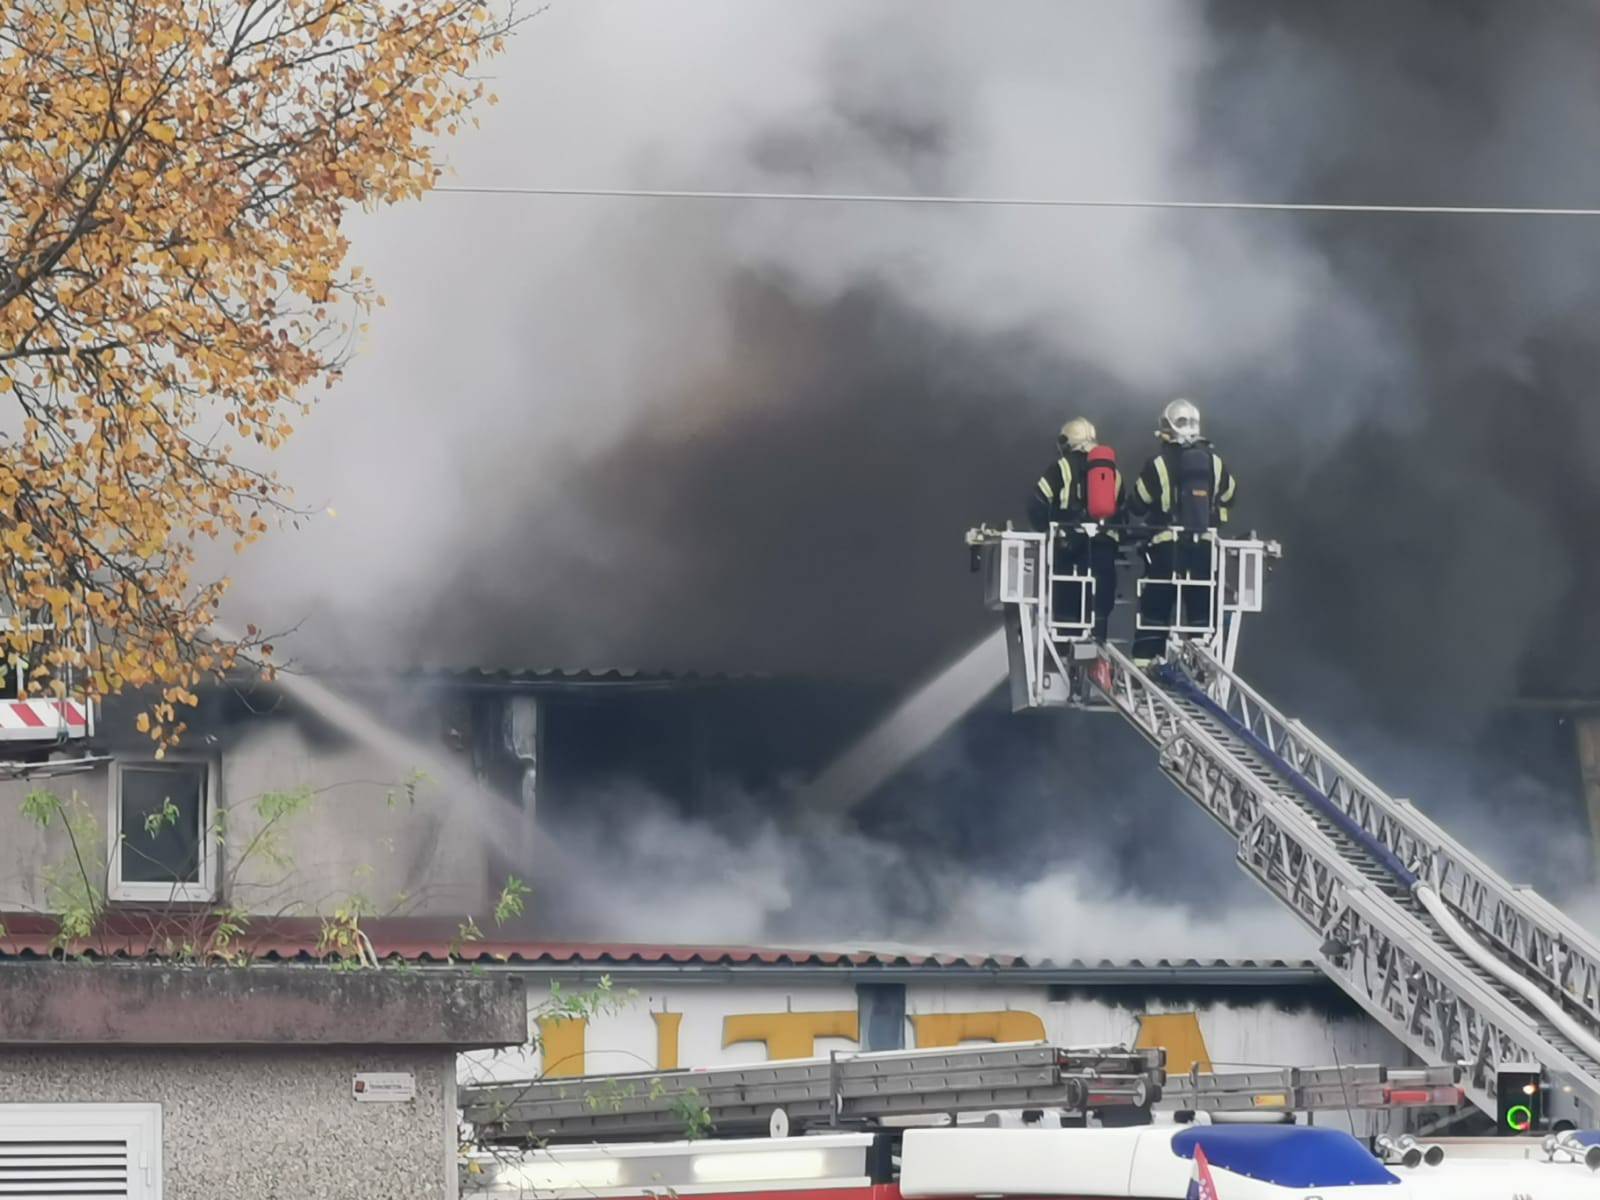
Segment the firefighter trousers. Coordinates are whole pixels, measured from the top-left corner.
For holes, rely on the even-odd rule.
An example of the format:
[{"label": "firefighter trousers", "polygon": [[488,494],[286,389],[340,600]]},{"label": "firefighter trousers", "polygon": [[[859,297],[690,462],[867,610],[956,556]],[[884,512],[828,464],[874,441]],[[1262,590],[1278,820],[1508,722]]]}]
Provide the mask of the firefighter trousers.
[{"label": "firefighter trousers", "polygon": [[[1146,581],[1139,605],[1139,618],[1142,628],[1137,632],[1132,648],[1132,658],[1141,663],[1161,658],[1166,650],[1168,630],[1177,614],[1179,586],[1161,581],[1180,579],[1204,581],[1211,577],[1211,542],[1197,537],[1180,534],[1178,539],[1147,545],[1144,551]],[[1183,587],[1182,625],[1192,628],[1210,628],[1212,590],[1204,587]]]}]

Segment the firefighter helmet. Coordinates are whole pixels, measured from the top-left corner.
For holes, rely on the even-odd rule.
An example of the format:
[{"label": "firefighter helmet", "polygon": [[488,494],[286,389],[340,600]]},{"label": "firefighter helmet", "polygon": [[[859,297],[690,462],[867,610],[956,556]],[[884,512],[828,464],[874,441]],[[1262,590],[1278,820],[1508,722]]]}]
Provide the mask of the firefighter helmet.
[{"label": "firefighter helmet", "polygon": [[1079,417],[1068,421],[1062,426],[1058,439],[1063,451],[1069,450],[1081,452],[1087,452],[1097,444],[1097,435],[1094,425],[1085,418]]},{"label": "firefighter helmet", "polygon": [[1157,436],[1163,440],[1181,445],[1188,445],[1200,440],[1201,434],[1200,412],[1195,404],[1186,398],[1178,398],[1169,403],[1162,412]]}]

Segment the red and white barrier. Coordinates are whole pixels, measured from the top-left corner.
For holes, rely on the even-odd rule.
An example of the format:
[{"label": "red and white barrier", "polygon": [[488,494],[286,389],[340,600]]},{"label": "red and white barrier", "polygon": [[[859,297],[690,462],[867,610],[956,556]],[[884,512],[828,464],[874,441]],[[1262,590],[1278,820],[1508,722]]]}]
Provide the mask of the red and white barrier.
[{"label": "red and white barrier", "polygon": [[32,698],[28,699],[0,700],[0,741],[47,741],[65,738],[82,738],[89,735],[89,723],[86,703],[69,699]]}]

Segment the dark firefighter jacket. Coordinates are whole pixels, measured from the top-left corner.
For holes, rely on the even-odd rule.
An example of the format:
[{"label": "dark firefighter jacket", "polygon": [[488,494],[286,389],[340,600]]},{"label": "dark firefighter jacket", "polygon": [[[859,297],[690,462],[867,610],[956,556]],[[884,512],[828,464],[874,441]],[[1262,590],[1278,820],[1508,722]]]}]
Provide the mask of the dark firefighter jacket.
[{"label": "dark firefighter jacket", "polygon": [[[1040,476],[1029,499],[1029,517],[1035,531],[1044,532],[1051,522],[1073,523],[1087,520],[1085,489],[1087,455],[1080,451],[1068,451]],[[1116,475],[1117,515],[1122,515],[1125,498],[1123,478],[1119,468]]]},{"label": "dark firefighter jacket", "polygon": [[[1181,461],[1185,448],[1168,443],[1147,462],[1137,479],[1128,504],[1131,514],[1156,525],[1173,525],[1178,523],[1180,506],[1178,492],[1181,475]],[[1219,455],[1205,442],[1199,446],[1210,454],[1210,527],[1226,523],[1236,495],[1236,480]],[[1169,531],[1154,537],[1153,542],[1170,540],[1177,535]]]}]

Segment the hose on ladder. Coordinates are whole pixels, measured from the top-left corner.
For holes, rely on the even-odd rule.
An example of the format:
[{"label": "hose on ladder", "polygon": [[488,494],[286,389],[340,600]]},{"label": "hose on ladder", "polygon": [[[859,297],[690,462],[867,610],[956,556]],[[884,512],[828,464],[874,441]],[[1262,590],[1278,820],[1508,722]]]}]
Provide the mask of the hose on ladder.
[{"label": "hose on ladder", "polygon": [[1151,675],[1167,689],[1179,693],[1221,722],[1288,782],[1320,814],[1358,844],[1408,889],[1457,948],[1482,969],[1526,1001],[1587,1056],[1600,1064],[1600,1039],[1572,1017],[1558,1002],[1496,956],[1475,937],[1450,910],[1435,888],[1404,864],[1398,856],[1340,808],[1304,774],[1214,700],[1177,666],[1168,662],[1152,670]]}]

